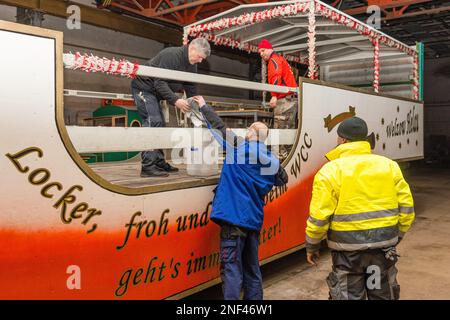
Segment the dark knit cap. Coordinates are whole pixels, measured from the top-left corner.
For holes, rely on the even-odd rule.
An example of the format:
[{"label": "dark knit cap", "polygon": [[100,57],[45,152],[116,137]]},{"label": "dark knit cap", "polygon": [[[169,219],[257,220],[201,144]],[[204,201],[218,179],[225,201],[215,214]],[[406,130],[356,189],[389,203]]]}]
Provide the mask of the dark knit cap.
[{"label": "dark knit cap", "polygon": [[367,124],[363,119],[356,117],[351,117],[341,122],[337,130],[337,134],[341,137],[351,141],[363,141],[367,140],[368,130]]}]

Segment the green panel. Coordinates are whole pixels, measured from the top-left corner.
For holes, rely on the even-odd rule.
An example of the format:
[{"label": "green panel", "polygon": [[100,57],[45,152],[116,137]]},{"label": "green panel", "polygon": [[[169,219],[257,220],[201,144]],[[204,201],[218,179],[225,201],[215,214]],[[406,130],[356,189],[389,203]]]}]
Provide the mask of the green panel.
[{"label": "green panel", "polygon": [[126,114],[126,110],[122,107],[118,106],[114,106],[110,105],[112,106],[107,106],[98,108],[98,109],[93,112],[93,117],[102,117],[109,116],[124,115]]},{"label": "green panel", "polygon": [[104,162],[104,154],[102,153],[96,153],[97,158],[97,162]]},{"label": "green panel", "polygon": [[129,159],[139,154],[139,152],[128,152],[128,159]]},{"label": "green panel", "polygon": [[85,162],[88,163],[94,163],[98,162],[97,158],[98,160],[97,154],[87,153],[85,153],[80,154],[80,155]]},{"label": "green panel", "polygon": [[127,110],[128,114],[128,121],[127,126],[129,126],[130,127],[132,122],[135,120],[139,121],[140,124],[142,124],[142,121],[137,111],[138,110]]},{"label": "green panel", "polygon": [[122,161],[127,159],[127,152],[109,152],[103,154],[104,156],[104,162],[118,161]]},{"label": "green panel", "polygon": [[418,54],[419,64],[419,98],[422,102],[423,101],[424,93],[424,49],[424,44],[420,42],[419,41],[416,45]]},{"label": "green panel", "polygon": [[[142,123],[141,119],[138,114],[137,110],[132,110],[119,106],[110,105],[99,108],[93,112],[93,117],[104,117],[122,115],[128,115],[128,121],[127,126],[130,126],[133,121],[136,120]],[[133,157],[137,155],[139,151],[134,152],[110,152],[102,153],[86,154],[82,154],[85,158],[87,163],[104,162],[123,161]]]}]

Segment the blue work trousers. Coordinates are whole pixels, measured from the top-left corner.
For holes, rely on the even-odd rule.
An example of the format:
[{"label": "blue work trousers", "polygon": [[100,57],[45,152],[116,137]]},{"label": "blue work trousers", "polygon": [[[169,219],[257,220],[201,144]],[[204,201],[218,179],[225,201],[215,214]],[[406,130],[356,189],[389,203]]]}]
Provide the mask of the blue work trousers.
[{"label": "blue work trousers", "polygon": [[221,262],[220,266],[221,276],[223,283],[222,287],[225,300],[236,300],[240,299],[241,290],[243,290],[243,296],[244,300],[263,300],[262,278],[259,265],[258,253],[259,243],[259,231],[249,230],[226,224],[221,227],[220,258]]}]

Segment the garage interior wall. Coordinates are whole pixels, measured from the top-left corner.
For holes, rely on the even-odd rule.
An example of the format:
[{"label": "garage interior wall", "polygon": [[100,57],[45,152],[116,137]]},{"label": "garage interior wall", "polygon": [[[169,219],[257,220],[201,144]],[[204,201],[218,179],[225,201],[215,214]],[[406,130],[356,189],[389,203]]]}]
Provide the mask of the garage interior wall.
[{"label": "garage interior wall", "polygon": [[446,143],[446,148],[450,149],[450,92],[449,88],[450,78],[450,58],[441,58],[437,59],[428,59],[425,61],[424,80],[425,120],[424,124],[425,128],[425,155],[429,154],[437,147],[436,144]]}]

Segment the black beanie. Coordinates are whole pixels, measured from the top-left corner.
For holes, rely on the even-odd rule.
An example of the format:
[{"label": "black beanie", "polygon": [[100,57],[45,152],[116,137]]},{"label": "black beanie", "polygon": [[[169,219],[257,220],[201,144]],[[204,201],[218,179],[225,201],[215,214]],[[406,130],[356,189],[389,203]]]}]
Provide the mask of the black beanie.
[{"label": "black beanie", "polygon": [[351,141],[367,141],[368,129],[366,122],[362,119],[357,117],[351,117],[341,122],[337,130],[337,134],[341,137]]}]

